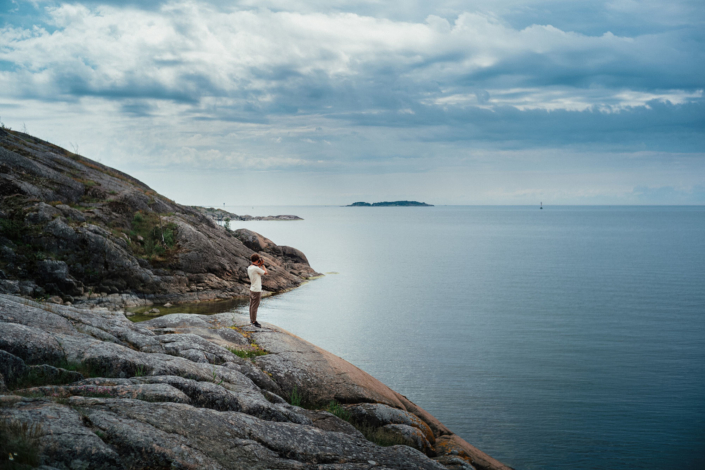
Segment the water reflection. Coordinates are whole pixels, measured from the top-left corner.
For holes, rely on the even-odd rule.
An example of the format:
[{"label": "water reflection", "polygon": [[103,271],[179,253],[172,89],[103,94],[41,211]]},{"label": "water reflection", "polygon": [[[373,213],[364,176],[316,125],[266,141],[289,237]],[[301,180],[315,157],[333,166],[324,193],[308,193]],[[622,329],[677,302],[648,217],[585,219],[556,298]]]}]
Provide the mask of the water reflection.
[{"label": "water reflection", "polygon": [[[176,313],[202,314],[209,315],[226,312],[231,312],[249,305],[249,298],[233,298],[227,300],[190,303],[180,303],[167,308],[162,305],[155,305],[130,309],[127,310],[136,314],[128,318],[132,321],[139,322],[149,320],[164,315]],[[160,313],[158,314],[147,315],[146,313],[153,308],[159,309]]]}]

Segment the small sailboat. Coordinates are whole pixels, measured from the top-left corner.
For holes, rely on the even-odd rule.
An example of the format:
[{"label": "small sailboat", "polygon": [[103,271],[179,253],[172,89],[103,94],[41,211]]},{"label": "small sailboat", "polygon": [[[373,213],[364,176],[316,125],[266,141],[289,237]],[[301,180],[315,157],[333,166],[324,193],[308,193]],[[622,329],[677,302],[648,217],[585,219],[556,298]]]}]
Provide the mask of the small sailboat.
[{"label": "small sailboat", "polygon": [[542,210],[543,209],[542,204],[542,202],[540,202],[540,209]]}]

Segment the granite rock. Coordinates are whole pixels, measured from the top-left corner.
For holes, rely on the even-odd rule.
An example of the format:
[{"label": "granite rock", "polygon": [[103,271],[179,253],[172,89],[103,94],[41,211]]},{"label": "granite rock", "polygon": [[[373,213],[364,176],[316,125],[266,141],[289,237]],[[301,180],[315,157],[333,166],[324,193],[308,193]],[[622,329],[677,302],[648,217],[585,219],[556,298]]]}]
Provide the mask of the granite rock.
[{"label": "granite rock", "polygon": [[[3,128],[0,132],[0,212],[4,221],[0,228],[0,258],[8,261],[3,270],[0,292],[28,296],[55,295],[74,304],[120,309],[157,303],[210,301],[248,295],[249,280],[245,272],[254,251],[231,232],[220,226],[200,210],[178,204],[158,194],[146,185],[128,175],[34,137]],[[277,293],[299,286],[305,279],[317,276],[303,253],[293,248],[277,245],[270,241],[262,253],[271,274],[265,278],[264,288]],[[173,243],[163,256],[145,256],[143,251],[149,243],[166,245],[162,235],[167,224],[173,236]],[[149,219],[162,236],[149,240],[134,231],[136,213],[143,220]],[[18,281],[32,281],[37,284],[21,286]]]},{"label": "granite rock", "polygon": [[[210,315],[166,315],[136,325],[119,312],[39,303],[9,295],[0,295],[0,374],[0,419],[41,428],[41,464],[58,469],[80,468],[347,469],[377,468],[398,469],[488,469],[505,470],[509,468],[471,446],[413,403],[349,363],[273,325],[263,324],[262,330],[251,327],[246,316],[233,313]],[[374,429],[377,436],[385,436],[399,444],[385,448],[366,439],[358,429]],[[332,399],[345,404],[351,420],[345,421],[325,410]],[[251,360],[235,356],[226,348],[241,349],[250,346],[265,354]],[[304,394],[306,409],[288,403],[294,385]]]}]

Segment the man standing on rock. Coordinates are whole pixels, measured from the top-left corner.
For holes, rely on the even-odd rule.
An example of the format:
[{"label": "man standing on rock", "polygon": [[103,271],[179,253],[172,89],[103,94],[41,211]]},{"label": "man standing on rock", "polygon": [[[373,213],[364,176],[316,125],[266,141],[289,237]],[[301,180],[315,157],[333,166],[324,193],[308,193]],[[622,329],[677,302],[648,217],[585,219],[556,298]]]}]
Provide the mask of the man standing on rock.
[{"label": "man standing on rock", "polygon": [[259,254],[255,253],[250,256],[251,262],[252,263],[247,270],[249,278],[251,282],[250,293],[250,309],[249,307],[251,324],[261,329],[261,325],[257,321],[257,311],[260,303],[262,290],[261,279],[261,275],[267,275],[268,273],[263,260]]}]

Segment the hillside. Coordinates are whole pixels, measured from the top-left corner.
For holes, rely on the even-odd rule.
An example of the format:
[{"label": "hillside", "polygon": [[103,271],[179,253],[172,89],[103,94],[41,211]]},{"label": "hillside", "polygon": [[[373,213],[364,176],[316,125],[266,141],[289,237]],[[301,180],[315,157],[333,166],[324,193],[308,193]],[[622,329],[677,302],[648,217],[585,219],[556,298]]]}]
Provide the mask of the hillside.
[{"label": "hillside", "polygon": [[201,210],[178,205],[130,176],[27,135],[0,128],[0,468],[89,469],[281,469],[360,470],[365,469],[512,470],[461,439],[422,408],[348,362],[268,323],[255,329],[246,316],[233,312],[210,315],[176,313],[133,324],[120,309],[154,302],[206,300],[244,295],[248,291],[245,269],[253,251],[264,257],[272,275],[264,278],[264,288],[276,292],[298,286],[306,278],[317,275],[303,253],[247,230],[227,231]]},{"label": "hillside", "polygon": [[0,132],[0,292],[38,298],[52,297],[54,301],[108,306],[121,308],[162,303],[222,299],[246,295],[249,287],[246,269],[250,255],[256,251],[264,257],[271,275],[265,277],[263,286],[266,291],[279,292],[298,286],[306,279],[317,275],[304,254],[294,248],[277,245],[259,234],[246,230],[229,231],[198,210],[177,203],[157,193],[145,184],[126,174],[26,134],[2,128]]}]

